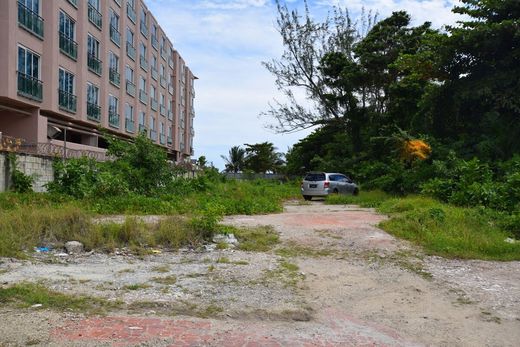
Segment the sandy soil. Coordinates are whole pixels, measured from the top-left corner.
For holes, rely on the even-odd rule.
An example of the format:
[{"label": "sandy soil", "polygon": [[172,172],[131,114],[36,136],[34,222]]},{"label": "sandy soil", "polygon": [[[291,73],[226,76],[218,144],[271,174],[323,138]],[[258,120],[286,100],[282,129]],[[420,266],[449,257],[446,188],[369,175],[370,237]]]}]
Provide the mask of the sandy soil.
[{"label": "sandy soil", "polygon": [[[333,317],[347,317],[349,333],[353,330],[379,345],[488,346],[518,346],[520,333],[520,262],[461,261],[425,256],[412,246],[387,234],[375,226],[384,218],[372,210],[349,206],[325,206],[320,201],[302,204],[295,202],[286,205],[285,213],[273,215],[227,217],[224,222],[236,226],[271,225],[280,235],[282,248],[293,251],[290,257],[274,253],[255,253],[232,250],[217,250],[168,252],[141,258],[123,254],[118,255],[88,254],[60,258],[53,254],[41,254],[28,261],[0,259],[0,284],[7,285],[23,281],[38,281],[55,290],[71,294],[84,294],[126,302],[125,311],[113,314],[146,317],[213,317],[205,320],[222,329],[251,330],[251,334],[266,328],[272,338],[294,335],[308,340],[317,336],[333,345],[346,345],[333,328],[335,324]],[[80,314],[58,313],[29,308],[0,307],[0,346],[37,345],[72,345],[70,341],[56,340],[54,330],[85,318]],[[93,345],[110,344],[99,340],[81,340],[73,345]],[[146,345],[171,345],[172,340],[149,340]],[[286,271],[284,263],[298,264],[298,271]],[[161,278],[175,279],[166,284]],[[216,342],[200,345],[222,345]]]}]

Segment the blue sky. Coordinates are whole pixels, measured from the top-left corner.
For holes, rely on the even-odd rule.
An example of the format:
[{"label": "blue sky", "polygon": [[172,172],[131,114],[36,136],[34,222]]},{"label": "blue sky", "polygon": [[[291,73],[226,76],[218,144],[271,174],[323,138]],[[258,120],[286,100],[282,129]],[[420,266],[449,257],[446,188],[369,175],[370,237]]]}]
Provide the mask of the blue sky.
[{"label": "blue sky", "polygon": [[[308,131],[289,134],[275,134],[264,126],[273,120],[258,116],[268,109],[268,103],[279,96],[274,84],[274,78],[262,67],[261,62],[280,57],[283,47],[274,26],[276,18],[276,8],[273,0],[145,0],[148,6],[189,66],[200,79],[196,82],[195,117],[195,158],[203,155],[218,168],[223,169],[225,165],[219,155],[226,155],[231,146],[270,141],[282,152],[308,134]],[[367,10],[377,11],[381,19],[397,10],[407,10],[412,16],[414,25],[430,20],[436,28],[444,24],[453,24],[458,18],[450,10],[457,0],[309,0],[312,16],[322,18],[334,3],[347,8],[355,19],[363,7]],[[302,0],[287,0],[288,7],[301,7]]]}]

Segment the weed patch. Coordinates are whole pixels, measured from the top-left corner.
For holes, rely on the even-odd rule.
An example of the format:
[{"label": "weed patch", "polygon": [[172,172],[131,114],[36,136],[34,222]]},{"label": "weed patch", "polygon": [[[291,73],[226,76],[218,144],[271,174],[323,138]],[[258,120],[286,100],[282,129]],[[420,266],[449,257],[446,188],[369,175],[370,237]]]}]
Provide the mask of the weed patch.
[{"label": "weed patch", "polygon": [[238,249],[246,251],[265,252],[270,251],[273,247],[279,243],[279,235],[274,230],[273,226],[261,226],[253,228],[235,228],[233,231],[235,235],[239,242]]},{"label": "weed patch", "polygon": [[327,196],[325,200],[325,204],[336,205],[341,205],[345,204],[356,205],[367,208],[372,208],[377,207],[383,202],[391,198],[391,195],[379,190],[374,190],[372,191],[364,191],[360,192],[358,196],[348,195],[343,195],[335,194]]}]

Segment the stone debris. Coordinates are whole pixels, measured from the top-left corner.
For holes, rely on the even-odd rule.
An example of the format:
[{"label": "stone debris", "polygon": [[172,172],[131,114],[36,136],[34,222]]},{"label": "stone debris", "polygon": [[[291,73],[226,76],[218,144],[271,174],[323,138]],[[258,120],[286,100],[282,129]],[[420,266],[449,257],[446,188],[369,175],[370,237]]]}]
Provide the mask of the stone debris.
[{"label": "stone debris", "polygon": [[213,237],[213,242],[216,243],[225,243],[229,245],[236,246],[239,244],[239,243],[234,234],[230,234],[224,235],[226,234],[218,234]]},{"label": "stone debris", "polygon": [[81,242],[75,241],[70,241],[65,244],[65,248],[68,254],[79,254],[83,252],[84,248],[83,244]]}]

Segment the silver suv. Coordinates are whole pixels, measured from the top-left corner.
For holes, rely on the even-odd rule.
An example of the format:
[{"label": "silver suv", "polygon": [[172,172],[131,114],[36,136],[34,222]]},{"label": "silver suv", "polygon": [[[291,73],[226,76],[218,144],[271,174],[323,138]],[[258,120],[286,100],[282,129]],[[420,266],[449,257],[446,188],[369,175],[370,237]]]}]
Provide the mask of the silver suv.
[{"label": "silver suv", "polygon": [[350,178],[343,174],[339,173],[311,172],[305,176],[301,185],[301,190],[304,200],[310,200],[314,197],[323,197],[332,194],[351,194],[356,195],[360,192],[357,186]]}]

